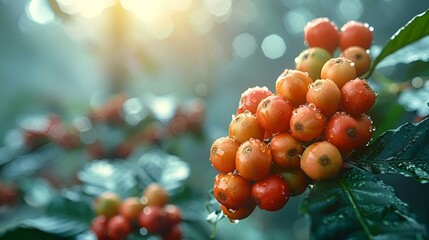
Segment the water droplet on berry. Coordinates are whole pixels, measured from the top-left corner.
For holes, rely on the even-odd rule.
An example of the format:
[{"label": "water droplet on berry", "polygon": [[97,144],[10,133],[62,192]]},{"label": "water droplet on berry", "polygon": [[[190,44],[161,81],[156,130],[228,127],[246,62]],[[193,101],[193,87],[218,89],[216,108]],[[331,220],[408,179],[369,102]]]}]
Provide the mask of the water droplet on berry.
[{"label": "water droplet on berry", "polygon": [[364,91],[362,89],[358,89],[357,91],[358,93],[362,93]]},{"label": "water droplet on berry", "polygon": [[309,103],[308,106],[311,110],[316,110],[317,108],[315,104],[313,103]]},{"label": "water droplet on berry", "polygon": [[251,98],[251,100],[249,100],[253,103],[256,103],[257,101],[257,99],[255,98]]},{"label": "water droplet on berry", "polygon": [[319,112],[315,114],[315,118],[319,120],[323,119],[322,118],[322,116]]},{"label": "water droplet on berry", "polygon": [[228,212],[232,214],[234,214],[237,210],[232,209],[228,209]]},{"label": "water droplet on berry", "polygon": [[234,224],[238,224],[239,222],[239,220],[235,219],[230,219],[228,218],[231,223]]}]

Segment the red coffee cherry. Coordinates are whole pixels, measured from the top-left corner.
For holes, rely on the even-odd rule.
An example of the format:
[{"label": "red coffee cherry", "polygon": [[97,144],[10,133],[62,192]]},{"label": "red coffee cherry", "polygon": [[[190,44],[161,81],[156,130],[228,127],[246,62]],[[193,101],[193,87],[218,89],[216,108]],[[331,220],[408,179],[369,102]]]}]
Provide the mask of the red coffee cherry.
[{"label": "red coffee cherry", "polygon": [[183,237],[183,232],[179,225],[173,225],[172,227],[165,232],[161,234],[162,240],[181,240]]},{"label": "red coffee cherry", "polygon": [[166,213],[170,221],[174,224],[178,224],[181,222],[182,218],[182,213],[181,209],[177,206],[172,204],[168,204],[164,206],[164,210]]},{"label": "red coffee cherry", "polygon": [[214,168],[220,172],[225,173],[232,172],[236,169],[235,163],[236,153],[240,144],[238,141],[233,138],[229,137],[222,137],[215,140],[212,145],[210,151],[210,160]]},{"label": "red coffee cherry", "polygon": [[258,106],[256,114],[258,122],[265,130],[275,133],[289,130],[289,121],[291,117],[293,109],[293,105],[284,97],[280,95],[270,95],[262,100]]},{"label": "red coffee cherry", "polygon": [[169,202],[169,195],[167,191],[160,184],[156,182],[153,182],[148,185],[147,185],[142,194],[142,198],[141,199],[142,203],[146,206],[155,206],[162,207]]},{"label": "red coffee cherry", "polygon": [[357,78],[350,81],[345,84],[341,89],[341,105],[344,110],[348,113],[354,116],[359,116],[364,113],[370,110],[375,103],[376,98],[376,94],[369,85],[367,81],[363,79]]},{"label": "red coffee cherry", "polygon": [[242,93],[239,101],[239,105],[236,112],[237,114],[244,113],[246,110],[251,112],[252,114],[256,114],[257,107],[261,100],[268,96],[270,96],[272,93],[268,88],[264,86],[264,87],[255,86],[248,89]]},{"label": "red coffee cherry", "polygon": [[333,21],[325,17],[320,18],[316,18],[308,22],[304,28],[304,39],[306,44],[311,47],[320,47],[325,49],[332,54],[338,46],[339,42],[339,37],[338,28]]},{"label": "red coffee cherry", "polygon": [[325,133],[325,139],[337,147],[341,152],[345,153],[349,153],[357,147],[359,137],[359,133],[358,128],[359,130],[358,122],[351,116],[345,112],[338,112],[331,117],[328,122],[326,126]]},{"label": "red coffee cherry", "polygon": [[214,195],[218,202],[223,205],[229,209],[233,209],[236,210],[240,208],[247,202],[250,197],[251,188],[252,184],[241,176],[237,174],[231,173],[226,174],[218,174],[215,179],[214,189]]},{"label": "red coffee cherry", "polygon": [[119,209],[119,213],[127,219],[128,221],[133,222],[137,220],[140,214],[144,207],[144,205],[139,201],[141,200],[137,197],[129,197],[122,201],[122,202]]},{"label": "red coffee cherry", "polygon": [[269,173],[272,161],[271,152],[268,146],[263,142],[257,139],[251,139],[243,143],[239,148],[237,152],[236,159],[236,168],[239,174],[244,178],[251,181],[259,180],[266,177]]},{"label": "red coffee cherry", "polygon": [[263,179],[255,182],[252,187],[252,196],[255,200],[259,208],[269,211],[276,211],[282,209],[288,201],[290,197],[290,193],[288,185],[286,181],[279,175],[275,174],[276,175],[270,175]]},{"label": "red coffee cherry", "polygon": [[236,139],[239,143],[243,143],[251,138],[259,139],[263,140],[265,133],[265,129],[259,125],[256,115],[252,114],[248,111],[235,115],[230,123],[229,128],[229,136]]},{"label": "red coffee cherry", "polygon": [[316,142],[312,144],[305,149],[301,158],[301,167],[305,174],[312,179],[317,181],[322,180],[331,179],[337,176],[342,166],[342,159],[341,154],[337,148],[332,144],[326,141]]},{"label": "red coffee cherry", "polygon": [[256,207],[256,204],[252,197],[242,206],[242,207],[236,210],[226,208],[224,205],[221,205],[221,209],[223,213],[230,221],[241,220],[246,218],[251,215]]},{"label": "red coffee cherry", "polygon": [[98,240],[108,240],[107,231],[107,227],[108,219],[107,217],[103,215],[98,215],[100,216],[96,216],[92,221],[90,227],[91,231],[94,233]]},{"label": "red coffee cherry", "polygon": [[170,228],[171,227],[171,223],[165,211],[161,207],[157,206],[147,206],[146,208],[145,206],[139,217],[138,226],[142,228],[145,228],[149,234],[159,234],[164,232]]},{"label": "red coffee cherry", "polygon": [[342,86],[347,82],[356,78],[356,70],[352,61],[346,58],[342,57],[337,57],[339,58],[333,58],[327,61],[322,68],[321,73],[321,78],[324,79],[329,79],[336,83],[340,90]]},{"label": "red coffee cherry", "polygon": [[369,49],[372,44],[373,36],[373,27],[369,26],[369,24],[356,21],[349,21],[342,26],[339,36],[339,44],[341,49],[344,50],[348,48],[353,46],[357,46],[361,47],[365,49]]},{"label": "red coffee cherry", "polygon": [[269,144],[269,149],[270,147],[273,162],[277,165],[283,168],[291,169],[295,169],[300,167],[300,156],[304,149],[300,141],[295,138],[288,132],[284,132],[276,135],[272,138]]},{"label": "red coffee cherry", "polygon": [[362,114],[361,116],[356,119],[358,124],[358,132],[357,147],[362,147],[366,146],[371,139],[374,131],[375,130],[373,124],[373,123],[369,116],[365,114]]},{"label": "red coffee cherry", "polygon": [[325,125],[326,118],[316,106],[312,103],[303,105],[298,108],[294,110],[292,116],[290,120],[291,132],[292,136],[299,140],[304,142],[313,140],[321,136],[323,132]]},{"label": "red coffee cherry", "polygon": [[357,76],[361,76],[367,72],[370,68],[371,64],[371,58],[369,54],[369,50],[363,48],[358,46],[351,46],[344,50],[340,53],[340,57],[343,57],[348,59],[354,62],[354,66],[356,70],[356,74]]},{"label": "red coffee cherry", "polygon": [[309,184],[309,180],[308,177],[302,169],[298,168],[299,169],[283,170],[280,174],[283,178],[288,184],[291,195],[292,196],[297,196],[305,192]]},{"label": "red coffee cherry", "polygon": [[308,74],[308,73],[297,70],[285,69],[283,73],[277,78],[276,83],[276,94],[283,96],[290,101],[294,107],[298,107],[306,102],[306,94],[308,89],[308,85],[313,82],[312,78]]},{"label": "red coffee cherry", "polygon": [[306,99],[307,103],[312,103],[326,116],[330,116],[334,114],[338,109],[340,105],[341,101],[341,92],[337,85],[332,81],[328,79],[319,79],[309,85],[308,91],[306,95]]},{"label": "red coffee cherry", "polygon": [[120,215],[115,215],[117,216],[114,216],[108,220],[107,231],[107,236],[111,239],[125,239],[126,236],[130,233],[132,229],[132,225],[131,224],[124,216]]}]

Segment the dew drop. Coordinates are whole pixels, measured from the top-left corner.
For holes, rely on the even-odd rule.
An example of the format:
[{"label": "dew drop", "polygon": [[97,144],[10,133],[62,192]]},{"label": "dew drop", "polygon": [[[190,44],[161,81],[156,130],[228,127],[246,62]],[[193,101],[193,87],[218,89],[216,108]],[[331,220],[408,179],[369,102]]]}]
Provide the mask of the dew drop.
[{"label": "dew drop", "polygon": [[233,224],[238,224],[239,222],[239,220],[235,219],[229,219],[229,221]]},{"label": "dew drop", "polygon": [[228,209],[227,211],[232,214],[233,214],[238,211],[233,209]]},{"label": "dew drop", "polygon": [[315,116],[316,119],[321,120],[322,119],[322,115],[320,113],[316,113]]},{"label": "dew drop", "polygon": [[317,108],[315,104],[313,103],[309,103],[308,106],[311,110],[316,110]]}]

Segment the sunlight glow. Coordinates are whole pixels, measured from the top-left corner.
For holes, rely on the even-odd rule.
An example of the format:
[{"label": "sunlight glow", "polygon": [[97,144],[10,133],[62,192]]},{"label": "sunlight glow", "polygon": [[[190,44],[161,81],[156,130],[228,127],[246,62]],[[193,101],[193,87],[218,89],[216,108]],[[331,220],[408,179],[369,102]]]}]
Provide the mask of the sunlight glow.
[{"label": "sunlight glow", "polygon": [[48,1],[46,0],[32,0],[27,6],[27,15],[34,21],[40,24],[46,24],[53,21],[55,18],[55,16],[52,10],[49,5]]},{"label": "sunlight glow", "polygon": [[69,14],[79,14],[84,17],[89,18],[93,18],[101,14],[105,8],[112,6],[117,1],[113,0],[93,0],[89,1],[85,0],[58,0],[58,2],[62,10]]}]

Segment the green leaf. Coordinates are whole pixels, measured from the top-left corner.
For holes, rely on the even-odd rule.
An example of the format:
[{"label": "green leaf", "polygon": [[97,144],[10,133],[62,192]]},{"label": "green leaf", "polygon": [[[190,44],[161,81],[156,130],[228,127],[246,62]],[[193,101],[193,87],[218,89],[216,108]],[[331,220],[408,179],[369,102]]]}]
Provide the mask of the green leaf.
[{"label": "green leaf", "polygon": [[388,56],[400,49],[421,39],[429,34],[429,10],[428,10],[416,16],[412,19],[405,25],[396,32],[385,45],[380,53],[374,60],[370,71],[363,77],[368,78],[380,62]]},{"label": "green leaf", "polygon": [[429,118],[419,123],[408,123],[396,129],[387,131],[370,144],[369,146],[352,154],[347,161],[352,164],[360,168],[375,174],[388,173],[400,174],[412,177],[421,182],[425,183],[429,181]]},{"label": "green leaf", "polygon": [[380,180],[374,175],[356,168],[347,169],[339,178],[333,180],[317,182],[311,190],[308,196],[302,203],[301,208],[304,213],[308,214],[311,220],[311,231],[313,239],[425,239],[427,236],[425,226],[417,222],[414,215],[407,204],[401,201],[395,194],[393,188]]},{"label": "green leaf", "polygon": [[[35,236],[31,235],[28,235],[24,238],[39,239],[44,239],[36,236],[46,236],[47,239],[61,239],[70,238],[88,230],[92,219],[94,215],[90,205],[92,200],[82,192],[80,188],[76,187],[77,188],[63,190],[60,195],[57,195],[44,212],[37,216],[25,219],[15,228],[8,229],[4,236],[11,236],[11,237],[29,234],[28,232],[34,232]],[[23,238],[14,238],[17,239],[25,239]]]},{"label": "green leaf", "polygon": [[78,174],[78,178],[83,182],[83,191],[87,194],[94,197],[99,195],[103,192],[110,191],[117,192],[121,197],[125,197],[138,194],[137,183],[134,172],[130,170],[132,169],[129,162],[118,159],[116,160],[98,160],[86,164],[82,170]]}]

